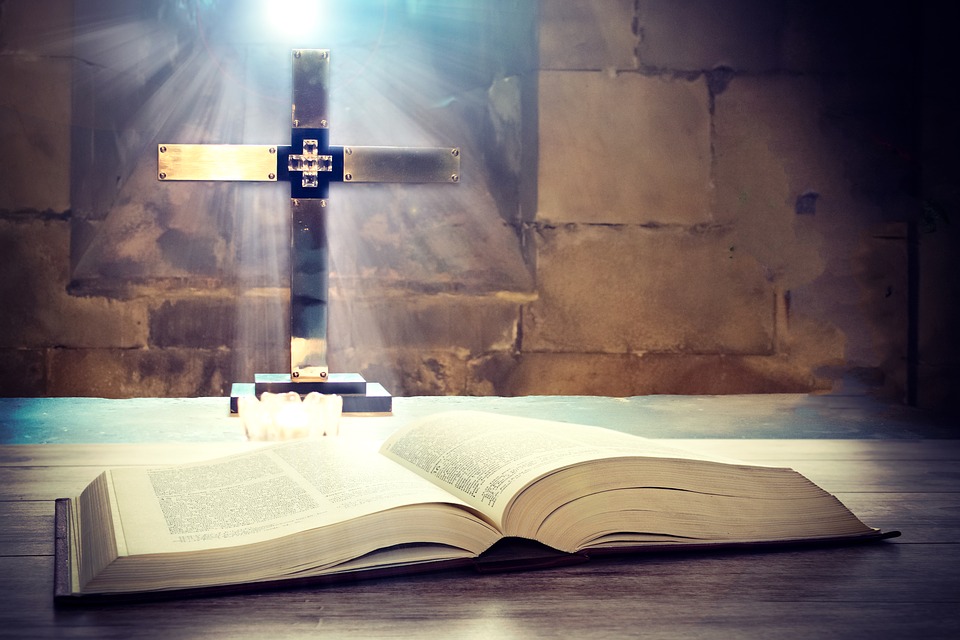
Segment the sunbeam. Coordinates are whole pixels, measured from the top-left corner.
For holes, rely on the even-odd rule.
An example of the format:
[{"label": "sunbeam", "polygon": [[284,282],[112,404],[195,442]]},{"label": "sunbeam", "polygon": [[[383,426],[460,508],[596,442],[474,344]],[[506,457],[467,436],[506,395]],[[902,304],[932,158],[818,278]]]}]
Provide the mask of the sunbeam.
[{"label": "sunbeam", "polygon": [[521,257],[517,232],[493,194],[488,140],[491,85],[504,73],[503,52],[478,48],[478,31],[492,27],[480,18],[497,13],[466,5],[433,14],[424,13],[426,3],[377,0],[353,3],[311,3],[311,15],[284,13],[299,3],[193,1],[188,3],[158,0],[118,15],[87,13],[78,5],[74,86],[73,210],[84,233],[73,238],[73,278],[76,288],[92,290],[119,279],[123,288],[156,282],[185,283],[232,292],[238,298],[233,374],[242,378],[273,369],[283,370],[288,323],[289,186],[274,184],[163,183],[157,180],[156,147],[159,142],[289,144],[291,88],[289,51],[296,46],[331,49],[332,61],[329,95],[330,142],[335,145],[408,146],[456,146],[462,149],[463,178],[456,188],[421,185],[334,185],[330,192],[331,367],[384,372],[390,384],[403,386],[404,373],[390,359],[391,349],[426,343],[432,329],[396,320],[396,303],[411,292],[529,290],[529,275]]}]

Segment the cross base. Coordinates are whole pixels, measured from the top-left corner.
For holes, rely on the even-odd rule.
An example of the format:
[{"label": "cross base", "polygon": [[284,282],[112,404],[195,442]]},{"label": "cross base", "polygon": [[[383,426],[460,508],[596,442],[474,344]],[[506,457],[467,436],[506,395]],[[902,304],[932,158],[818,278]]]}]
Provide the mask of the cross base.
[{"label": "cross base", "polygon": [[259,398],[263,392],[280,393],[296,392],[303,396],[314,391],[323,394],[335,394],[343,397],[343,413],[392,414],[392,396],[380,383],[368,382],[358,373],[330,373],[327,381],[305,382],[294,382],[290,374],[255,374],[255,383],[233,383],[231,390],[230,405],[230,414],[239,413],[239,398],[245,396],[255,396]]}]

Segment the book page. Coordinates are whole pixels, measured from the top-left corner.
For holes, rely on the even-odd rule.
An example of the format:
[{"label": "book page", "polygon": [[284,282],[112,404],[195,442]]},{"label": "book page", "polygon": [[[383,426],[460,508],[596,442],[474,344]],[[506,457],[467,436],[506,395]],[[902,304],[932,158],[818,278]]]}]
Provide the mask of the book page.
[{"label": "book page", "polygon": [[602,428],[470,411],[457,411],[430,416],[394,434],[380,449],[383,454],[429,479],[490,517],[502,529],[504,511],[510,500],[531,481],[551,471],[576,463],[623,455],[730,462],[662,446],[646,439]]},{"label": "book page", "polygon": [[131,555],[231,546],[265,540],[409,504],[438,502],[461,503],[449,494],[374,452],[336,438],[295,441],[208,462],[153,469],[131,468],[110,471],[122,532],[118,532]]}]

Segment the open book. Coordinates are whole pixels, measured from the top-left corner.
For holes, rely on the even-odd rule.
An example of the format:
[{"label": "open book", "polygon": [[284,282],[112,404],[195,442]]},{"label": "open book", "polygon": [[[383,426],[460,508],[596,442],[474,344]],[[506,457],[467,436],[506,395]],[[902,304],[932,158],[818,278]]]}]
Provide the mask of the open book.
[{"label": "open book", "polygon": [[341,437],[293,441],[211,461],[153,469],[123,468],[104,471],[76,499],[59,501],[57,598],[224,588],[233,585],[262,586],[412,572],[473,563],[503,540],[535,540],[553,559],[640,550],[741,544],[865,540],[889,536],[865,525],[835,498],[793,470],[713,459],[607,429],[473,412],[453,412],[433,415],[395,433],[378,450]]}]

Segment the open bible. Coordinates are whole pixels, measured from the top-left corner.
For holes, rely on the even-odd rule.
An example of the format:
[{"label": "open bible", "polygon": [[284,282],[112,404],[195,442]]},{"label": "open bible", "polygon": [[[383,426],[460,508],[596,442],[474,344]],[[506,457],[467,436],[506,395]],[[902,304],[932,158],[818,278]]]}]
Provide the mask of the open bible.
[{"label": "open bible", "polygon": [[[866,526],[834,497],[794,470],[720,460],[666,447],[657,442],[601,428],[474,412],[449,412],[426,417],[392,435],[379,448],[341,437],[291,441],[211,461],[159,468],[121,468],[104,471],[75,498],[58,500],[56,598],[74,602],[93,597],[250,588],[408,573],[487,562],[491,568],[536,566],[606,554],[665,549],[878,539],[892,535]],[[509,540],[526,552],[496,556]]]}]

